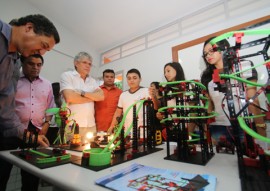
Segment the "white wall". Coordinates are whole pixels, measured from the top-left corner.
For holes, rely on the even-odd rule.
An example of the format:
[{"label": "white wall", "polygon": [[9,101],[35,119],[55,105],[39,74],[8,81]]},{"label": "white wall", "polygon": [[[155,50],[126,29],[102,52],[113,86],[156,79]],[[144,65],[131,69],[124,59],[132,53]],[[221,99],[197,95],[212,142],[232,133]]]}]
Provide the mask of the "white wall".
[{"label": "white wall", "polygon": [[[238,17],[234,17],[233,19],[228,19],[213,26],[208,26],[198,31],[194,31],[191,33],[183,36],[179,38],[166,43],[146,50],[112,62],[108,64],[104,65],[99,68],[99,73],[101,77],[102,71],[108,68],[114,69],[116,71],[123,71],[125,77],[127,71],[132,68],[137,68],[141,72],[142,76],[142,81],[141,85],[147,87],[153,81],[165,81],[163,74],[163,68],[165,64],[172,61],[171,47],[181,44],[218,31],[261,17],[269,15],[270,10],[270,6],[266,6],[264,9],[260,9],[255,11],[251,11]],[[196,47],[191,51],[183,51],[179,58],[183,58],[183,62],[182,65],[187,79],[199,79],[201,72],[204,68],[201,61],[202,48],[201,44]],[[185,58],[193,58],[192,62],[185,62]],[[124,90],[128,89],[126,81],[124,77]]]},{"label": "white wall", "polygon": [[[53,48],[57,51],[51,50],[53,51],[47,52],[44,56],[45,62],[41,72],[41,75],[46,78],[52,82],[59,82],[61,73],[67,70],[74,68],[73,63],[73,59],[68,56],[74,57],[78,52],[82,51],[86,51],[92,55],[94,60],[93,65],[99,65],[99,55],[95,52],[93,50],[89,45],[84,43],[83,40],[76,36],[71,33],[55,20],[48,15],[46,15],[37,9],[27,2],[23,0],[1,0],[0,5],[0,19],[3,21],[8,23],[10,20],[31,14],[42,14],[48,18],[53,22],[57,29],[60,35],[60,43]],[[97,67],[93,67],[91,73],[96,73]],[[59,51],[63,53],[62,55]]]},{"label": "white wall", "polygon": [[[202,28],[198,31],[194,31],[179,38],[152,48],[146,50],[113,62],[100,67],[100,58],[98,54],[94,52],[90,45],[84,43],[83,40],[71,33],[55,20],[48,15],[44,15],[47,17],[55,24],[60,34],[61,41],[60,44],[56,45],[54,49],[64,53],[73,57],[76,54],[80,51],[86,51],[93,55],[95,67],[92,68],[91,75],[97,78],[102,76],[102,71],[108,68],[114,69],[117,72],[122,70],[124,76],[129,69],[134,68],[139,69],[142,75],[142,86],[148,86],[153,81],[165,81],[163,74],[163,68],[165,64],[172,61],[171,50],[172,47],[177,45],[226,28],[264,16],[269,15],[270,10],[270,6],[265,6],[265,8],[256,10],[256,7],[248,12],[232,19],[228,19],[216,25]],[[66,56],[55,51],[50,51],[44,57],[46,61],[41,74],[52,82],[59,81],[59,77],[62,72],[73,68],[73,59],[68,56]],[[42,13],[30,4],[22,0],[2,0],[0,3],[0,19],[7,22],[14,18],[16,18],[30,14]],[[199,78],[203,66],[199,66],[200,56],[195,56],[194,51],[185,51],[183,57],[193,57],[195,60],[190,63],[182,63],[185,73],[187,79]],[[201,56],[201,49],[199,46],[195,53]],[[124,89],[127,89],[126,79],[124,78]]]}]

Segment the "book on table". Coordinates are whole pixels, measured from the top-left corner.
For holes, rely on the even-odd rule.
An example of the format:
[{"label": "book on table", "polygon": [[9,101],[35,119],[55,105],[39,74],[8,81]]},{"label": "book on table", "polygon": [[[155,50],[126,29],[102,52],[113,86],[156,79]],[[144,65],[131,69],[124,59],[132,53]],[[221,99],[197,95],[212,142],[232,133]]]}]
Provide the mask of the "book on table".
[{"label": "book on table", "polygon": [[169,190],[173,191],[180,190],[189,190],[195,191],[199,190],[208,191],[214,191],[216,187],[216,177],[212,175],[204,174],[194,174],[171,170],[152,167],[135,163],[131,165],[114,173],[105,176],[96,180],[96,184],[114,190],[132,191],[137,190],[152,190],[165,191]]}]

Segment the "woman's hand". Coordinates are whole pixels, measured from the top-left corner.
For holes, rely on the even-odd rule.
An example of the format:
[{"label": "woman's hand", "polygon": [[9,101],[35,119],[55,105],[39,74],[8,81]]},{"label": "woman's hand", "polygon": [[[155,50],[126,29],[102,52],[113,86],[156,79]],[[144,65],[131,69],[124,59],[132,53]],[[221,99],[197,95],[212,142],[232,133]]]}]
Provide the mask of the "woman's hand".
[{"label": "woman's hand", "polygon": [[153,99],[157,99],[157,93],[154,87],[149,87],[148,89],[150,97]]}]

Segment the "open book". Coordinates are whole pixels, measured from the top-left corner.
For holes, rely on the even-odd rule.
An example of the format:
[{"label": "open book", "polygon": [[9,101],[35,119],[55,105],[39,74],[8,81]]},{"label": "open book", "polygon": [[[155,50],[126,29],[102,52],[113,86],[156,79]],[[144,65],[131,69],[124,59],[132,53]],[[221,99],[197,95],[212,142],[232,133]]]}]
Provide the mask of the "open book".
[{"label": "open book", "polygon": [[156,168],[135,163],[128,167],[116,172],[96,180],[96,184],[115,190],[132,191],[137,190],[144,191],[142,190],[161,191],[178,191],[182,190],[193,191],[201,190],[206,191],[214,191],[216,187],[216,178],[215,176],[203,174],[204,175],[195,174],[191,174],[179,171],[176,171],[165,169]]}]

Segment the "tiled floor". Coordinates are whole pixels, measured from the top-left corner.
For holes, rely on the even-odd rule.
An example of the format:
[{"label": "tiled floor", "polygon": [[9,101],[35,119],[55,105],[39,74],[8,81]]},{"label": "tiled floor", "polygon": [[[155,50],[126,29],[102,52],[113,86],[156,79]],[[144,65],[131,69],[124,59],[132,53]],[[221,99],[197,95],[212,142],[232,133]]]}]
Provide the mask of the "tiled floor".
[{"label": "tiled floor", "polygon": [[[15,166],[14,165],[8,182],[6,191],[21,191],[21,178],[20,169],[17,167]],[[57,191],[57,189],[54,189],[53,186],[46,184],[48,183],[42,183],[44,182],[40,181],[40,185],[38,190],[41,191]]]}]

